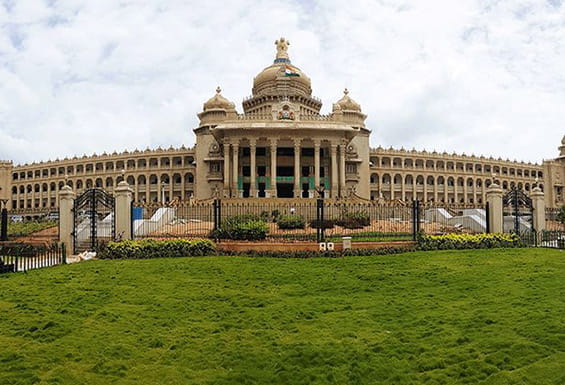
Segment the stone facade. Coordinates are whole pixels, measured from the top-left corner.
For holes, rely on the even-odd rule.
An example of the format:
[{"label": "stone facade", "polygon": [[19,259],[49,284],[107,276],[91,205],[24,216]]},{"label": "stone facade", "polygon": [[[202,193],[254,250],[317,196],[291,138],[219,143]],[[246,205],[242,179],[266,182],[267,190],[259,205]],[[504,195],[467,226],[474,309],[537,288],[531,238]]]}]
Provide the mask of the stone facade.
[{"label": "stone facade", "polygon": [[346,89],[342,98],[333,104],[331,114],[321,116],[322,101],[313,96],[309,77],[291,62],[288,53],[289,42],[282,37],[276,43],[276,59],[253,79],[252,96],[242,101],[243,113],[238,113],[234,104],[223,96],[220,88],[203,106],[202,112],[198,114],[199,126],[194,129],[196,144],[194,148],[183,147],[86,156],[14,166],[10,161],[0,161],[0,198],[8,199],[8,206],[13,213],[36,215],[57,209],[61,189],[67,184],[78,193],[90,187],[101,187],[111,192],[124,178],[133,190],[133,199],[138,202],[223,198],[315,198],[320,191],[325,197],[338,199],[354,196],[362,199],[409,200],[479,204],[486,202],[486,190],[495,181],[505,191],[515,186],[529,192],[536,186],[545,191],[545,206],[555,207],[564,203],[563,189],[565,180],[565,137],[561,145],[559,157],[539,164],[525,163],[484,157],[399,149],[369,148],[370,131],[365,125],[366,116]]}]

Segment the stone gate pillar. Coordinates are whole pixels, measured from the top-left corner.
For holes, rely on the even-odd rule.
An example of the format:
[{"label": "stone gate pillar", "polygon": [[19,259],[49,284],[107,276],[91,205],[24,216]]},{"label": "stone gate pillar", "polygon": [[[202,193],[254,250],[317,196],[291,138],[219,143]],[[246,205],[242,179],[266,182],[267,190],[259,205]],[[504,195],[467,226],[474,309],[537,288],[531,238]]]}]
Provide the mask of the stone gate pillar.
[{"label": "stone gate pillar", "polygon": [[70,186],[66,185],[59,191],[59,241],[65,245],[67,251],[67,255],[72,255],[74,251],[73,236],[74,227],[73,210],[75,198],[76,196]]},{"label": "stone gate pillar", "polygon": [[131,226],[132,217],[131,206],[133,191],[126,181],[121,181],[115,189],[115,230],[117,239],[126,240],[132,239]]},{"label": "stone gate pillar", "polygon": [[536,186],[532,191],[531,196],[533,208],[533,226],[534,230],[538,232],[542,231],[546,229],[545,212],[545,197],[543,192],[540,188]]},{"label": "stone gate pillar", "polygon": [[486,200],[489,206],[489,214],[487,219],[489,227],[491,233],[500,233],[504,232],[503,223],[503,203],[502,201],[503,191],[498,184],[492,183],[487,190],[486,195]]}]

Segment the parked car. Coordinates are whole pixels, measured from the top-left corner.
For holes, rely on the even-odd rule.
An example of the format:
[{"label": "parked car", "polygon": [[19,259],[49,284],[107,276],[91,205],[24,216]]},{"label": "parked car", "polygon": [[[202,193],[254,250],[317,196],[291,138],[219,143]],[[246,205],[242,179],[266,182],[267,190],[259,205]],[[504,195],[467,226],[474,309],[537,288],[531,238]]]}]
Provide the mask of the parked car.
[{"label": "parked car", "polygon": [[55,211],[56,212],[51,212],[44,218],[48,221],[55,221],[59,220],[59,212]]}]

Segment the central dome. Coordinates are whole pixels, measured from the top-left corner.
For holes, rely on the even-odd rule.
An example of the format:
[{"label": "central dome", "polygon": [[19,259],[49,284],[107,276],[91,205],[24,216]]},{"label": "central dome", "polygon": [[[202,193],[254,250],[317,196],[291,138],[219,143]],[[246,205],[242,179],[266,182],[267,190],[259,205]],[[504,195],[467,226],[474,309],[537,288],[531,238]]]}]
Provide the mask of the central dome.
[{"label": "central dome", "polygon": [[273,64],[267,67],[254,78],[252,92],[254,96],[296,96],[300,95],[305,96],[311,96],[312,92],[310,79],[297,67],[291,64],[287,51],[289,42],[283,38],[275,42],[277,49],[276,57]]}]

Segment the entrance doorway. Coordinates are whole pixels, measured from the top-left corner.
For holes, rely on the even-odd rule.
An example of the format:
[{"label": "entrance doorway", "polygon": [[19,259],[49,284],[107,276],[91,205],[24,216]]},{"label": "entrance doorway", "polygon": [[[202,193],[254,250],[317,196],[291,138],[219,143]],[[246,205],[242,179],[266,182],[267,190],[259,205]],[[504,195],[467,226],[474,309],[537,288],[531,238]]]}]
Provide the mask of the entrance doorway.
[{"label": "entrance doorway", "polygon": [[307,183],[303,183],[302,186],[302,198],[309,198],[309,184]]},{"label": "entrance doorway", "polygon": [[293,190],[293,184],[287,183],[277,183],[277,197],[280,198],[293,198],[294,195]]},{"label": "entrance doorway", "polygon": [[260,182],[259,184],[258,182],[258,197],[263,198],[266,196],[265,192],[266,184],[264,182]]},{"label": "entrance doorway", "polygon": [[243,197],[246,198],[250,197],[250,183],[243,183],[242,188],[243,186]]}]

